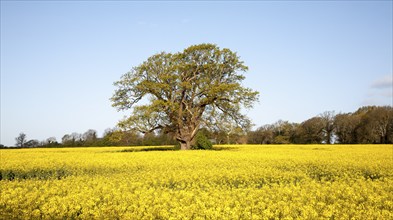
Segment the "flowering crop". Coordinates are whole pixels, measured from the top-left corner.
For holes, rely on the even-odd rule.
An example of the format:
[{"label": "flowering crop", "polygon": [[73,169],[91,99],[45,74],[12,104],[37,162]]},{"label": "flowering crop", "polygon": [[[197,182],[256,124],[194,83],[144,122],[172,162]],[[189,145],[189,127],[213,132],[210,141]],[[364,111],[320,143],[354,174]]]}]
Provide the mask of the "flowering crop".
[{"label": "flowering crop", "polygon": [[192,219],[393,219],[393,145],[275,145],[259,146],[243,145],[235,146],[220,146],[217,151],[161,151],[168,148],[155,151],[137,151],[144,148],[125,147],[37,149],[0,150],[1,157],[0,178],[0,219]]}]

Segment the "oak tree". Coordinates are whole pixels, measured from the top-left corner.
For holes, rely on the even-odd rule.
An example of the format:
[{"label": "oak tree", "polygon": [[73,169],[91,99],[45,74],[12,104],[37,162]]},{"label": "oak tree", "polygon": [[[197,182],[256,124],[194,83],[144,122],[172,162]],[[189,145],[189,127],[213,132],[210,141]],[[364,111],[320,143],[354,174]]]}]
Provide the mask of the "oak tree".
[{"label": "oak tree", "polygon": [[258,92],[243,86],[242,81],[246,78],[242,73],[248,70],[237,54],[226,48],[222,49],[213,44],[192,45],[181,52],[172,54],[164,52],[153,55],[141,64],[125,74],[114,84],[117,88],[111,99],[113,106],[120,110],[132,110],[131,116],[118,123],[120,127],[137,130],[143,133],[148,133],[159,129],[165,132],[173,132],[182,149],[186,150],[191,148],[191,144],[199,129],[214,116],[222,114],[240,126],[249,125],[249,119],[241,112],[241,108],[251,108],[258,99]]}]

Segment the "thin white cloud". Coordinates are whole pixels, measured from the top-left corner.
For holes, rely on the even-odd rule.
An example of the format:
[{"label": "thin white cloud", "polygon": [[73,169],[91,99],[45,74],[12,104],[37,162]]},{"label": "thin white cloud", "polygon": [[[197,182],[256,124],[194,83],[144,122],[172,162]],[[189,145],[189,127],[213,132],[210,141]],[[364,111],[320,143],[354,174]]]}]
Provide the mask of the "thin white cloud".
[{"label": "thin white cloud", "polygon": [[393,105],[393,78],[391,73],[390,75],[386,75],[376,79],[376,80],[371,83],[367,93],[362,103],[362,105]]},{"label": "thin white cloud", "polygon": [[392,74],[391,74],[382,77],[374,81],[371,85],[372,88],[378,89],[382,89],[389,88],[393,87],[393,79]]}]

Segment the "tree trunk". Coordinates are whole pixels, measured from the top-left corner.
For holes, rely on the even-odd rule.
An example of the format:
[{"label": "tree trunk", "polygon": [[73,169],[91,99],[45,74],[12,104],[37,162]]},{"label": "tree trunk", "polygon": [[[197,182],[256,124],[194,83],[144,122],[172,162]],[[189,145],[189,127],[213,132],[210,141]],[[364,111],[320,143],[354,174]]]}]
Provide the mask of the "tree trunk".
[{"label": "tree trunk", "polygon": [[179,149],[184,150],[190,150],[191,148],[191,143],[189,142],[180,142],[181,148]]},{"label": "tree trunk", "polygon": [[331,139],[332,133],[330,130],[326,132],[328,133],[325,135],[327,135],[326,140],[326,144],[331,144]]},{"label": "tree trunk", "polygon": [[180,142],[181,151],[182,150],[190,150],[192,146],[192,142],[196,134],[197,130],[196,127],[198,126],[186,126],[178,130],[178,134],[176,139]]}]

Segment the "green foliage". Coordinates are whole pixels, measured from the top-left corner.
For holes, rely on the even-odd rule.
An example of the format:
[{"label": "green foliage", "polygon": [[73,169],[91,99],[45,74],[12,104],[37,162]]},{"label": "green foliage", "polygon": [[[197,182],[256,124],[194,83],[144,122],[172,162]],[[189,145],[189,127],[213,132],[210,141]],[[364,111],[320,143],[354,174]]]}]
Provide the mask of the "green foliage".
[{"label": "green foliage", "polygon": [[192,148],[194,149],[209,150],[213,148],[213,146],[209,139],[201,132],[200,132],[196,135],[195,139],[195,143]]},{"label": "green foliage", "polygon": [[290,143],[289,138],[288,136],[279,135],[274,138],[274,143],[277,144],[288,144]]},{"label": "green foliage", "polygon": [[181,148],[180,142],[176,142],[176,144],[174,146],[174,150],[180,150]]}]

